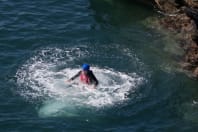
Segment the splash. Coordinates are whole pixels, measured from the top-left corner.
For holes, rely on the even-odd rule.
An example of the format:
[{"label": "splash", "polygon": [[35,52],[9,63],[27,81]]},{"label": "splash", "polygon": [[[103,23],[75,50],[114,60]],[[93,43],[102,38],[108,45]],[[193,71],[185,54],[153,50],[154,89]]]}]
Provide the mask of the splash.
[{"label": "splash", "polygon": [[[95,75],[99,81],[99,86],[95,89],[90,86],[80,84],[78,79],[70,83],[65,80],[67,80],[78,72],[80,68],[70,68],[70,64],[76,61],[74,59],[81,59],[86,55],[86,51],[81,52],[79,48],[70,49],[72,48],[63,50],[59,49],[53,49],[43,50],[29,60],[17,71],[16,75],[19,88],[18,90],[21,96],[25,97],[28,100],[37,100],[35,99],[43,100],[42,105],[39,110],[39,115],[43,117],[50,116],[58,116],[62,115],[71,116],[77,116],[82,109],[91,108],[99,108],[116,104],[125,101],[129,99],[128,95],[135,92],[136,90],[145,80],[144,78],[139,76],[135,73],[128,73],[128,74],[113,70],[114,69],[101,68],[96,66],[91,68]],[[62,59],[66,60],[63,64]],[[80,108],[80,110],[77,109]]]}]

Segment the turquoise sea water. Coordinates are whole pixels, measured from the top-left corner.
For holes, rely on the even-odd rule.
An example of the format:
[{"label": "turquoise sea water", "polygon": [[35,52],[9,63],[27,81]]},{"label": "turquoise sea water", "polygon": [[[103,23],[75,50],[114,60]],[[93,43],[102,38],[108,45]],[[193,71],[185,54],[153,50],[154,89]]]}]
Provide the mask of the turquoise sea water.
[{"label": "turquoise sea water", "polygon": [[[125,131],[134,132],[194,132],[198,130],[198,81],[189,78],[179,70],[176,62],[181,56],[181,51],[172,39],[157,32],[148,25],[145,24],[149,17],[158,16],[152,8],[140,4],[127,1],[111,0],[81,0],[61,1],[55,0],[37,1],[17,1],[1,0],[0,5],[0,88],[0,131],[36,131],[112,131],[121,132]],[[76,82],[70,83],[64,82],[76,73],[84,62],[89,63],[100,83],[96,90]]]}]

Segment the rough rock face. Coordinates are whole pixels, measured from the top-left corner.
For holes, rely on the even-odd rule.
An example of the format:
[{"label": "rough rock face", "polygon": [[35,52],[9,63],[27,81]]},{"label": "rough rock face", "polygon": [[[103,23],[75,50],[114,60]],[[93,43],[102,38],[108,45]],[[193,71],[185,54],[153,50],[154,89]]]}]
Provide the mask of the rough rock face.
[{"label": "rough rock face", "polygon": [[154,0],[156,4],[156,5],[161,11],[164,15],[159,21],[160,25],[174,33],[177,34],[178,38],[177,38],[181,45],[185,51],[184,59],[182,64],[181,65],[184,69],[190,71],[194,77],[198,78],[198,28],[197,30],[198,24],[198,0]]},{"label": "rough rock face", "polygon": [[190,6],[194,8],[197,8],[198,6],[198,1],[196,0],[184,0],[188,6]]},{"label": "rough rock face", "polygon": [[178,6],[175,2],[174,0],[155,0],[156,3],[159,9],[166,13],[174,13],[178,11],[177,6]]}]

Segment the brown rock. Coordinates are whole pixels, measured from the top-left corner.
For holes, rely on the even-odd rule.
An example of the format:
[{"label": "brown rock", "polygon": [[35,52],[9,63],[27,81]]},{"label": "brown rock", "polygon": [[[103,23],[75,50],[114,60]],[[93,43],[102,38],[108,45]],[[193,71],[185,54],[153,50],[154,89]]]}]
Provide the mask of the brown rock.
[{"label": "brown rock", "polygon": [[188,6],[193,7],[198,7],[198,1],[196,0],[184,0]]},{"label": "brown rock", "polygon": [[198,64],[198,47],[189,47],[186,53],[185,58],[186,62],[191,63],[193,65],[197,66]]},{"label": "brown rock", "polygon": [[186,62],[184,62],[180,64],[183,69],[185,70],[192,71],[194,68],[195,67],[191,64]]},{"label": "brown rock", "polygon": [[198,78],[198,67],[194,69],[196,70],[193,71],[193,76],[197,78]]},{"label": "brown rock", "polygon": [[164,17],[159,20],[159,24],[163,26],[164,28],[169,30],[177,36],[177,40],[185,51],[184,60],[185,62],[181,64],[181,67],[186,70],[191,71],[191,72],[194,76],[198,78],[198,29],[197,31],[198,23],[198,0],[155,0],[155,4],[156,3],[158,8],[163,12],[164,16]]},{"label": "brown rock", "polygon": [[166,13],[173,13],[178,11],[177,6],[178,6],[175,1],[176,0],[155,0],[156,3],[159,9]]}]

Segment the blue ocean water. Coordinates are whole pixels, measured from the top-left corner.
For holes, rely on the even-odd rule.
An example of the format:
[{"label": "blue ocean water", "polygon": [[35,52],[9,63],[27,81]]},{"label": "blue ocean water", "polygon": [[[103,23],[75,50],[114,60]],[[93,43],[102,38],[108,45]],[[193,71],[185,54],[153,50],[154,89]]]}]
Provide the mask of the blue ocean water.
[{"label": "blue ocean water", "polygon": [[[61,1],[55,0],[37,1],[22,1],[0,0],[0,6],[0,87],[1,91],[0,96],[0,131],[68,131],[115,131],[150,132],[195,132],[198,128],[198,94],[197,81],[189,78],[181,71],[177,65],[177,59],[181,57],[181,52],[175,41],[171,37],[161,34],[150,27],[146,22],[149,18],[157,15],[152,8],[133,2],[117,0],[81,0]],[[80,84],[76,81],[69,83],[65,81],[75,74],[83,63],[89,63],[100,84],[95,90],[88,86]]]}]

